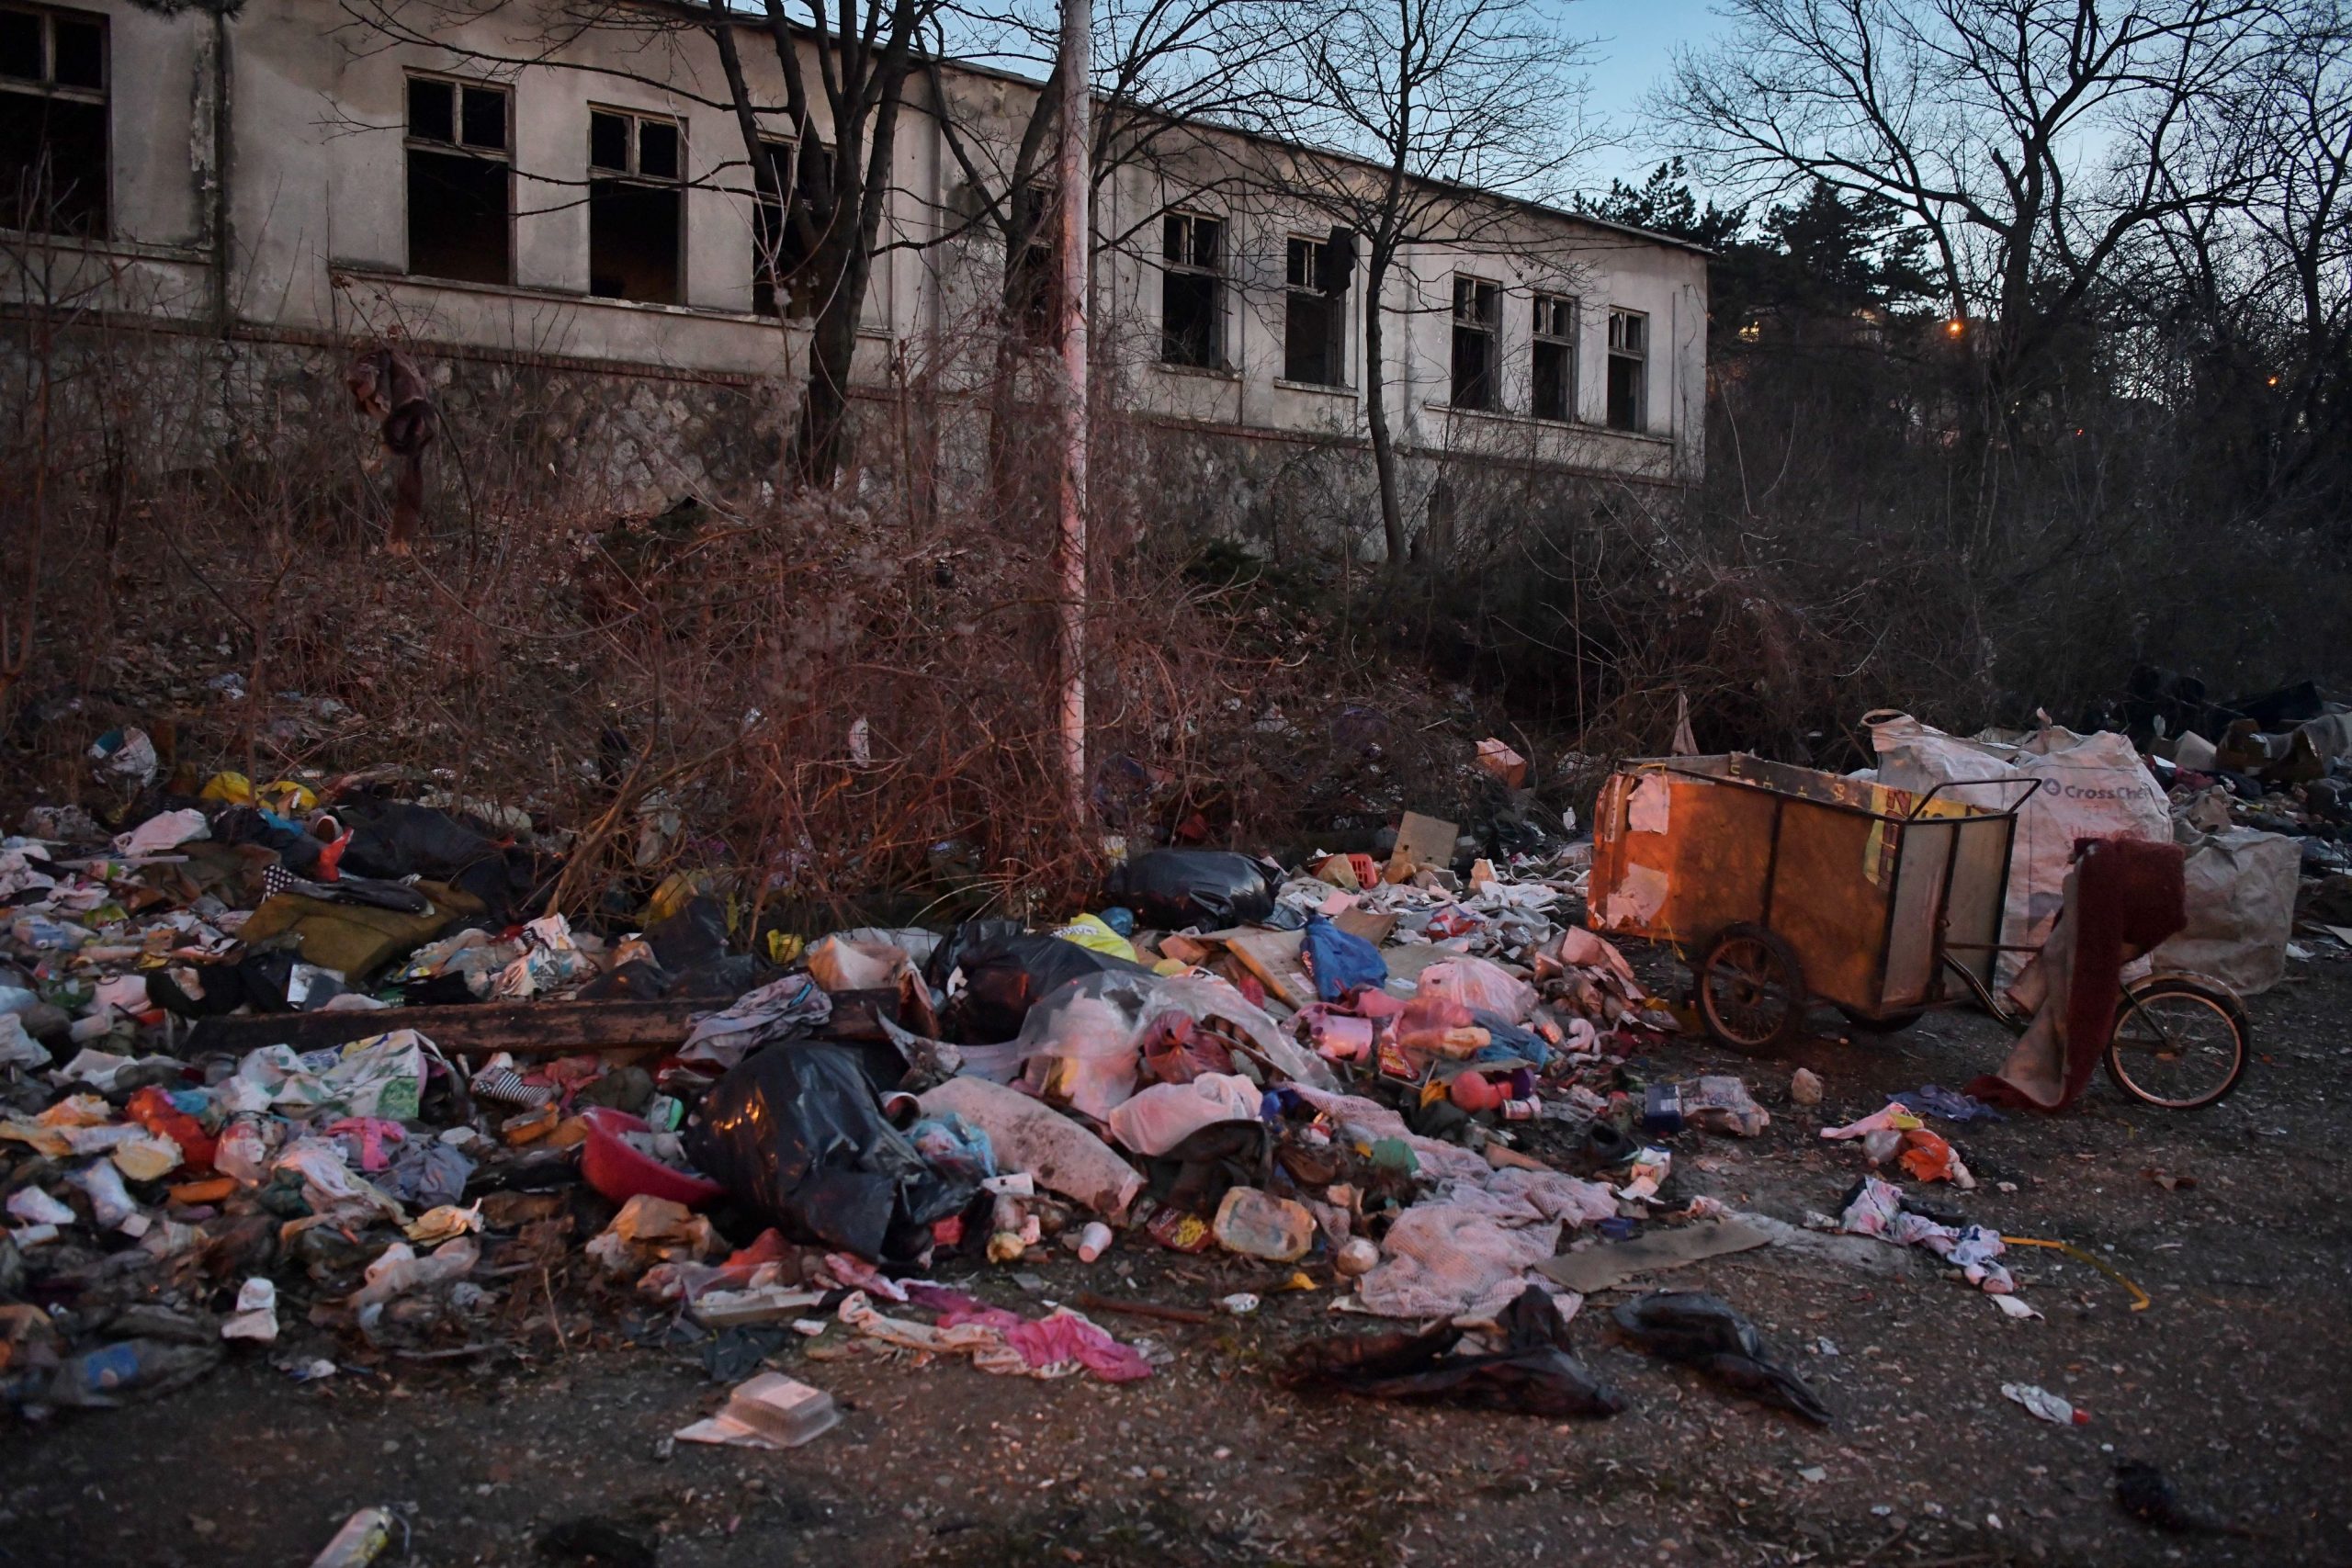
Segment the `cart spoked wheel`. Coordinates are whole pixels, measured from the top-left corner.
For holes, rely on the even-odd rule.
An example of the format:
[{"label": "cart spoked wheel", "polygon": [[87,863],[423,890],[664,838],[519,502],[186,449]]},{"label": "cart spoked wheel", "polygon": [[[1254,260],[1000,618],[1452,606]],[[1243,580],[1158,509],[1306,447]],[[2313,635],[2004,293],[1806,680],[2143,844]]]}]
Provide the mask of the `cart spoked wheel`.
[{"label": "cart spoked wheel", "polygon": [[2109,1077],[2129,1097],[2162,1109],[2199,1110],[2219,1102],[2237,1086],[2248,1064],[2250,1032],[2242,1003],[2228,988],[2184,976],[2161,976],[2125,989],[2104,1059]]},{"label": "cart spoked wheel", "polygon": [[1698,1000],[1704,1026],[1718,1043],[1737,1051],[1759,1055],[1791,1048],[1801,1038],[1808,997],[1797,955],[1787,942],[1762,926],[1742,923],[1726,928],[1711,946],[1698,970]]}]

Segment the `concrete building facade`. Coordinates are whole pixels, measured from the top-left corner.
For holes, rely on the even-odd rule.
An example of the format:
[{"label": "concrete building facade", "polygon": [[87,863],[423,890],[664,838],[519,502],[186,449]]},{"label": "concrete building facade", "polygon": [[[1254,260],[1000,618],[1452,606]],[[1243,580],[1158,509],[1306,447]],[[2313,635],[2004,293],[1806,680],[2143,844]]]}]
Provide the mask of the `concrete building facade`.
[{"label": "concrete building facade", "polygon": [[[322,0],[251,0],[232,17],[193,8],[164,14],[112,0],[61,7],[0,0],[0,248],[15,310],[43,296],[100,301],[111,318],[186,337],[309,354],[311,370],[354,342],[390,334],[461,366],[507,363],[712,389],[789,386],[806,350],[788,277],[776,287],[741,137],[710,39],[696,29],[584,30],[552,51],[526,3],[452,25],[445,8],[389,32]],[[1365,379],[1381,376],[1401,450],[1423,461],[1492,456],[1611,480],[1687,485],[1703,464],[1706,257],[1693,246],[1544,208],[1481,197],[1477,241],[1410,246],[1388,291],[1385,365],[1366,366],[1361,259],[1335,244],[1329,216],[1283,188],[1267,142],[1204,130],[1170,156],[1109,174],[1096,197],[1094,343],[1122,411],[1167,429],[1236,442],[1360,443]],[[1001,243],[967,227],[975,198],[945,137],[1001,151],[1016,140],[1038,89],[1020,77],[949,63],[933,89],[919,72],[897,138],[894,206],[864,311],[857,379],[878,395],[917,373],[951,387],[980,378],[1001,295]],[[644,489],[671,491],[717,468],[691,448],[717,435],[712,421],[656,416],[633,438]],[[756,97],[782,104],[776,63],[755,38],[743,50]],[[805,155],[780,113],[764,118],[785,159]]]}]

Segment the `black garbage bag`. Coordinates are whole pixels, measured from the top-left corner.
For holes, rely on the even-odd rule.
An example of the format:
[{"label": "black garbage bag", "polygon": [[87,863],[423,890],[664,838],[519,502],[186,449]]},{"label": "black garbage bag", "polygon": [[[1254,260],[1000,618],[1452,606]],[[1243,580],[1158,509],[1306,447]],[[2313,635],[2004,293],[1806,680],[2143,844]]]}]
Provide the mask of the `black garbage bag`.
[{"label": "black garbage bag", "polygon": [[953,972],[969,953],[1028,933],[1028,929],[1023,921],[1004,919],[983,919],[958,922],[946,940],[936,944],[924,966],[924,977],[933,991],[944,993]]},{"label": "black garbage bag", "polygon": [[1147,966],[1095,951],[1050,934],[1023,932],[970,947],[958,958],[967,987],[942,1024],[950,1038],[965,1043],[998,1043],[1015,1038],[1034,1004],[1069,982],[1106,972],[1151,975]]},{"label": "black garbage bag", "polygon": [[1615,1325],[1640,1348],[1661,1358],[1692,1365],[1725,1385],[1826,1426],[1833,1418],[1817,1395],[1800,1377],[1772,1360],[1753,1324],[1720,1298],[1704,1292],[1656,1291],[1613,1309]]},{"label": "black garbage bag", "polygon": [[714,963],[728,954],[726,908],[717,899],[704,894],[692,897],[673,914],[646,927],[642,935],[664,971],[675,975]]},{"label": "black garbage bag", "polygon": [[883,1117],[873,1088],[851,1050],[821,1043],[789,1042],[759,1051],[728,1071],[709,1091],[685,1127],[684,1146],[691,1162],[740,1201],[796,1238],[836,1247],[875,1262],[910,1262],[922,1255],[932,1222],[960,1212],[978,1190],[973,1182],[935,1172]]},{"label": "black garbage bag", "polygon": [[529,852],[504,844],[447,811],[409,803],[362,799],[337,804],[334,815],[352,835],[340,864],[346,874],[396,880],[416,875],[450,885],[480,899],[492,917],[502,920],[521,913],[548,873]]},{"label": "black garbage bag", "polygon": [[1275,1381],[1287,1389],[1340,1392],[1364,1397],[1448,1404],[1555,1417],[1576,1415],[1614,1415],[1625,1407],[1622,1396],[1571,1354],[1559,1314],[1542,1289],[1531,1286],[1501,1314],[1507,1347],[1498,1353],[1449,1357],[1463,1331],[1446,1324],[1420,1333],[1337,1336],[1304,1343],[1292,1352]]},{"label": "black garbage bag", "polygon": [[1194,926],[1216,929],[1263,921],[1273,910],[1283,876],[1278,867],[1238,852],[1195,849],[1164,849],[1148,852],[1114,869],[1105,884],[1105,902],[1132,908],[1142,927],[1171,931]]}]

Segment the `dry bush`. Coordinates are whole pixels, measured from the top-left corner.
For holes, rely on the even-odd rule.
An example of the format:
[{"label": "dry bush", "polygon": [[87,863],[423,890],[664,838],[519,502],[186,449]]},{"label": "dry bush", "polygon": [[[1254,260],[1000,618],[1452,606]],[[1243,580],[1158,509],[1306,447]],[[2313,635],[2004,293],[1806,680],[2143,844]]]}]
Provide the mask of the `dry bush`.
[{"label": "dry bush", "polygon": [[[1460,705],[1396,671],[1342,668],[1325,658],[1326,623],[1192,535],[1138,525],[1140,477],[1121,465],[1129,434],[1107,416],[1096,437],[1089,665],[1094,823],[1070,821],[1057,770],[1049,422],[1002,387],[944,392],[916,366],[865,412],[870,468],[824,496],[705,495],[657,514],[621,512],[601,479],[579,477],[527,379],[444,398],[424,536],[406,558],[380,548],[386,491],[371,431],[341,396],[337,355],[264,371],[187,341],[83,333],[39,355],[19,337],[7,369],[71,387],[47,449],[13,429],[10,472],[47,475],[51,523],[36,566],[42,628],[8,704],[9,806],[69,798],[112,809],[82,753],[103,730],[135,723],[156,736],[170,790],[191,793],[210,772],[356,773],[530,817],[571,837],[571,861],[552,902],[571,912],[633,909],[671,872],[719,873],[743,906],[839,907],[885,889],[955,908],[1062,909],[1097,883],[1107,829],[1141,844],[1170,834],[1253,844],[1362,835],[1402,806],[1469,801]],[[989,421],[1009,433],[992,473],[971,471]],[[221,378],[243,377],[236,421],[220,420]],[[108,463],[132,429],[150,433],[137,461]]]}]

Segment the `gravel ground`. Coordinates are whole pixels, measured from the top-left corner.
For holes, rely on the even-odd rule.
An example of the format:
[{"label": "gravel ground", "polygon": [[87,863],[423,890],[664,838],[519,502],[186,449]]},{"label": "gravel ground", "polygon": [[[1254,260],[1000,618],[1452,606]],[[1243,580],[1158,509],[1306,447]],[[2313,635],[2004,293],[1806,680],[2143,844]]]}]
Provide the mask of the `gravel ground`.
[{"label": "gravel ground", "polygon": [[[840,1353],[827,1340],[780,1363],[836,1394],[847,1415],[833,1433],[786,1454],[671,1444],[668,1435],[721,1397],[691,1354],[628,1341],[628,1311],[567,1306],[562,1347],[548,1328],[495,1359],[405,1362],[299,1385],[253,1354],[175,1396],[0,1433],[0,1563],[303,1564],[355,1507],[383,1503],[404,1517],[414,1563],[985,1563],[1544,1562],[2259,1564],[2352,1562],[2345,1393],[2352,1389],[2340,1106],[2352,1098],[2352,964],[2319,962],[2252,1005],[2260,1056],[2234,1099],[2195,1116],[2144,1111],[2099,1080],[2075,1114],[1951,1130],[1984,1186],[1949,1205],[2009,1234],[2067,1239],[2108,1260],[2154,1297],[2143,1313],[2108,1276],[2053,1252],[2012,1257],[2040,1321],[2010,1321],[1976,1292],[1892,1249],[1850,1264],[1771,1247],[1680,1269],[1659,1281],[1714,1291],[1746,1312],[1838,1414],[1826,1431],[1746,1402],[1613,1341],[1599,1295],[1572,1329],[1582,1355],[1629,1400],[1624,1415],[1574,1422],[1299,1396],[1272,1386],[1268,1368],[1300,1337],[1362,1326],[1329,1314],[1329,1290],[1271,1295],[1257,1316],[1194,1326],[1105,1317],[1123,1337],[1153,1337],[1174,1357],[1159,1377],[1126,1386],[989,1378],[967,1366]],[[1889,1039],[1816,1037],[1788,1064],[1741,1063],[1684,1040],[1652,1059],[1657,1071],[1741,1070],[1775,1119],[1753,1142],[1687,1134],[1676,1141],[1679,1186],[1792,1222],[1835,1207],[1862,1168],[1860,1150],[1814,1135],[1926,1080],[1955,1086],[1998,1058],[2006,1039],[1985,1020],[1944,1014]],[[1267,1282],[1261,1266],[1126,1243],[1100,1263],[1041,1269],[1046,1297],[1091,1289],[1193,1307]],[[2126,1516],[2112,1496],[2118,1460],[2154,1461],[2216,1530],[2175,1534]],[[2088,1424],[2058,1428],[2001,1397],[2003,1382],[2040,1383],[2088,1412]],[[1821,1073],[1828,1101],[1810,1111],[1786,1102],[1792,1065]],[[1008,1304],[1026,1301],[1008,1270],[985,1270],[973,1288]]]}]

